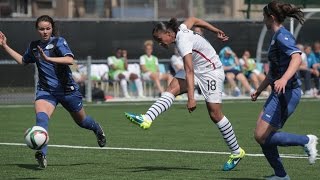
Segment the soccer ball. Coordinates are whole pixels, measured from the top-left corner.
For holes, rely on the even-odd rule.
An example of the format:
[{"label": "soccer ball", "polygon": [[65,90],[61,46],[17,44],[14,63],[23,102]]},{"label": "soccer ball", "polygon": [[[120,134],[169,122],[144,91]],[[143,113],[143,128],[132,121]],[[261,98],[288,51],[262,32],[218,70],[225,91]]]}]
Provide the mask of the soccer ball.
[{"label": "soccer ball", "polygon": [[38,126],[34,126],[31,128],[27,129],[24,136],[26,145],[32,149],[36,150],[40,150],[43,146],[47,144],[49,140],[49,137],[47,131],[42,127]]}]

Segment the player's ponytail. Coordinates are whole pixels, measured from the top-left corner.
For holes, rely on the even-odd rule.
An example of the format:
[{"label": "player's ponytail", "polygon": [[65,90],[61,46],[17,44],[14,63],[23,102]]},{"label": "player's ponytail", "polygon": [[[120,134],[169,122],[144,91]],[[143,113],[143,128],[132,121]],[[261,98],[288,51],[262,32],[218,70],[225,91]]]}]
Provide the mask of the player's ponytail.
[{"label": "player's ponytail", "polygon": [[171,30],[176,33],[178,32],[179,23],[178,22],[176,18],[172,18],[167,22],[160,22],[155,25],[153,29],[152,33],[154,37],[156,40],[156,36],[155,38],[154,34],[160,31],[166,32],[167,31]]},{"label": "player's ponytail", "polygon": [[304,22],[304,14],[301,10],[300,8],[295,7],[290,4],[283,4],[281,5],[280,6],[280,7],[285,15],[285,16],[294,18],[298,20],[300,24],[303,24]]},{"label": "player's ponytail", "polygon": [[287,3],[283,3],[278,1],[273,0],[273,1],[267,4],[263,9],[264,13],[269,16],[271,15],[275,16],[279,23],[285,22],[284,21],[286,17],[291,17],[297,19],[302,25],[304,22],[304,14],[301,10],[301,9],[296,7],[293,5]]},{"label": "player's ponytail", "polygon": [[170,29],[176,33],[178,32],[179,23],[178,22],[176,18],[171,18],[167,24],[167,28]]}]

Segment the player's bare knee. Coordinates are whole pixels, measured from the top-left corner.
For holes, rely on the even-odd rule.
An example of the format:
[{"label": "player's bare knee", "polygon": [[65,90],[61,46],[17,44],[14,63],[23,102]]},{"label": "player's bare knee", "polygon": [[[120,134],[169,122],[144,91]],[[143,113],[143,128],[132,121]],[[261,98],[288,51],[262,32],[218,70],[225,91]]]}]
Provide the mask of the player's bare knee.
[{"label": "player's bare knee", "polygon": [[138,75],[137,74],[133,74],[133,72],[130,76],[130,80],[134,80],[138,78]]},{"label": "player's bare knee", "polygon": [[215,112],[210,112],[209,114],[212,121],[216,123],[220,121],[221,119],[222,121],[223,116],[221,112],[217,111],[213,111]]},{"label": "player's bare knee", "polygon": [[264,144],[265,140],[264,136],[262,136],[264,135],[256,131],[254,133],[254,137],[257,143],[262,144]]}]

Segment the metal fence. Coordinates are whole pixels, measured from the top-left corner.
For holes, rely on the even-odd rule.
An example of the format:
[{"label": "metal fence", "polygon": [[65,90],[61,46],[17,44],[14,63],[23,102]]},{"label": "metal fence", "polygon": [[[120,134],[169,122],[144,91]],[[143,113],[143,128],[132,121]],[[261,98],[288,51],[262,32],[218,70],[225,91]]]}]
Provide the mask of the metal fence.
[{"label": "metal fence", "polygon": [[[29,104],[34,102],[35,93],[35,89],[37,82],[38,78],[36,66],[34,64],[30,64],[26,66],[20,65],[12,60],[4,60],[0,62],[0,76],[2,77],[0,81],[0,104]],[[84,67],[85,71],[80,72],[87,77],[84,86],[85,96],[85,101],[89,102],[93,102],[92,96],[94,87],[96,86],[102,90],[106,96],[114,97],[118,98],[120,94],[119,89],[114,89],[116,84],[112,83],[112,81],[100,79],[95,77],[90,76],[92,71],[91,66],[97,64],[107,64],[107,59],[94,59],[90,56],[88,56],[87,59],[77,60],[77,65]],[[159,59],[159,63],[165,63],[168,68],[169,66],[170,59]],[[131,64],[139,63],[139,59],[130,59],[127,61]],[[129,91],[135,89],[129,86]],[[109,88],[102,87],[103,85]]]}]

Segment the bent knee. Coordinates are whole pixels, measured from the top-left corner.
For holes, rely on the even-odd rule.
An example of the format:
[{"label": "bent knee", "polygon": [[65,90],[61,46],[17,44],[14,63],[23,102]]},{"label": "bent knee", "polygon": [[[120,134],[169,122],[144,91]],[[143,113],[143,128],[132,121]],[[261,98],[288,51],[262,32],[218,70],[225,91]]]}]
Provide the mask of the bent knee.
[{"label": "bent knee", "polygon": [[260,145],[264,144],[266,138],[260,133],[259,133],[255,131],[254,136],[255,139],[257,143],[262,144]]}]

